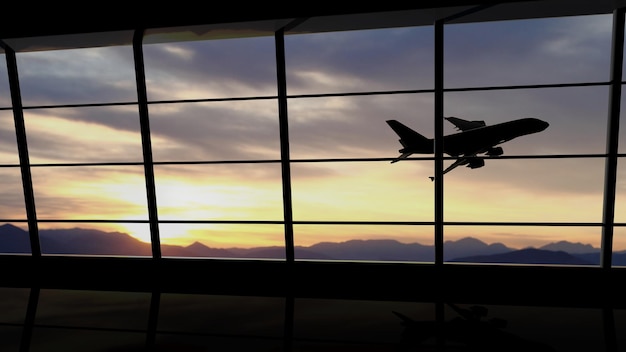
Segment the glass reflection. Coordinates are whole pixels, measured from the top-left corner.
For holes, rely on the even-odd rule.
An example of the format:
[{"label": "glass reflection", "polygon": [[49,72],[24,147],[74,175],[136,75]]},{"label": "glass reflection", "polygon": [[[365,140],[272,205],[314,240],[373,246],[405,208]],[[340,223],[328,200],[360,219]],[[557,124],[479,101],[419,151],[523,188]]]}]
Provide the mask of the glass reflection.
[{"label": "glass reflection", "polygon": [[62,351],[73,352],[87,351],[100,352],[116,352],[139,351],[145,349],[145,333],[116,331],[101,331],[78,328],[72,329],[49,327],[34,327],[29,351],[34,352]]},{"label": "glass reflection", "polygon": [[0,350],[8,352],[16,352],[20,351],[21,341],[21,337],[23,329],[22,327],[6,326],[2,326],[0,323]]},{"label": "glass reflection", "polygon": [[284,298],[276,297],[232,296],[188,294],[162,294],[159,312],[159,321],[157,329],[159,333],[198,333],[216,335],[259,337],[282,337],[284,332],[285,303]]},{"label": "glass reflection", "polygon": [[377,347],[383,350],[410,347],[402,345],[403,333],[403,321],[397,314],[421,321],[430,321],[435,322],[435,303],[429,303],[349,300],[331,299],[316,299],[296,298],[294,309],[294,347],[303,349],[320,350],[327,348],[344,348],[341,350],[349,350],[361,348],[367,349]]},{"label": "glass reflection", "polygon": [[[0,344],[6,351],[46,351],[53,350],[76,351],[138,351],[150,346],[163,350],[230,350],[242,348],[252,350],[321,350],[402,351],[446,349],[480,351],[613,351],[624,340],[620,333],[624,320],[624,310],[616,307],[594,308],[559,306],[511,305],[467,302],[417,302],[295,297],[292,302],[283,297],[268,297],[175,293],[160,293],[159,306],[150,306],[151,293],[49,289],[42,289],[37,303],[34,325],[24,319],[30,289],[1,288],[0,293],[11,317],[7,323],[0,317]],[[148,322],[149,313],[155,319],[156,327]]]},{"label": "glass reflection", "polygon": [[143,329],[147,327],[151,295],[147,293],[75,290],[42,289],[40,293],[35,324],[58,327],[72,327],[120,329]]},{"label": "glass reflection", "polygon": [[20,288],[0,287],[0,324],[20,324],[24,323],[30,292],[30,288]]}]

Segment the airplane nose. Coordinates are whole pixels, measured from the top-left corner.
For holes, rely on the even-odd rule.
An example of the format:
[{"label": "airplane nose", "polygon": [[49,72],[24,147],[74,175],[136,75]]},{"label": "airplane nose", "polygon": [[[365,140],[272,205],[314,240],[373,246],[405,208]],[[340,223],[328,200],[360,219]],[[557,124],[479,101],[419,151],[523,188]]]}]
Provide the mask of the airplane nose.
[{"label": "airplane nose", "polygon": [[545,121],[538,119],[533,119],[534,121],[534,125],[536,129],[537,132],[545,130],[549,125],[549,123]]}]

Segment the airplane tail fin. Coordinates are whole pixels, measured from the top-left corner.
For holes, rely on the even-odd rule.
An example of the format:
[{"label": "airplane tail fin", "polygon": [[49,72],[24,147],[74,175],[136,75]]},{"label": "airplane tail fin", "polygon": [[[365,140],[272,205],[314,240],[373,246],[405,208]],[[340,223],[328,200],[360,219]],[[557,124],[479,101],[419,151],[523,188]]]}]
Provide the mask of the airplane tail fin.
[{"label": "airplane tail fin", "polygon": [[414,320],[405,315],[402,314],[396,311],[392,311],[392,313],[399,317],[402,321],[403,326],[404,325],[407,325],[413,323],[414,321]]},{"label": "airplane tail fin", "polygon": [[404,148],[399,151],[402,153],[412,153],[429,154],[433,153],[434,147],[433,139],[429,139],[405,125],[396,120],[386,120],[387,123],[400,138],[399,141]]}]

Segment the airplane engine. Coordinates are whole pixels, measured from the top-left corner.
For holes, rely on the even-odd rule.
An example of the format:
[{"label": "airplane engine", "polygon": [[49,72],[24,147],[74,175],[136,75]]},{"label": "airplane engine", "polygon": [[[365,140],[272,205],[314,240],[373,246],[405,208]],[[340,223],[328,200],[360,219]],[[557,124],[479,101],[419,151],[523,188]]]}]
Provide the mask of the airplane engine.
[{"label": "airplane engine", "polygon": [[494,148],[490,148],[487,152],[486,155],[491,156],[499,156],[503,154],[503,148],[501,147],[492,147]]},{"label": "airplane engine", "polygon": [[482,159],[474,158],[476,159],[469,159],[467,167],[468,167],[472,169],[483,167],[485,165],[485,161]]}]

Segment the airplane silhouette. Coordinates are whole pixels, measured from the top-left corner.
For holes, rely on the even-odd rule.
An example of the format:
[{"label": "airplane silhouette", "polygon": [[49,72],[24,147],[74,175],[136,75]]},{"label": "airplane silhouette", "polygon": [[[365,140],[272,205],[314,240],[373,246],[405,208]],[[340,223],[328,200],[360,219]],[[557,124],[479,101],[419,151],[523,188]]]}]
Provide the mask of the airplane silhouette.
[{"label": "airplane silhouette", "polygon": [[[470,121],[455,117],[444,117],[450,122],[461,132],[443,136],[443,152],[457,159],[442,172],[444,174],[463,164],[472,169],[483,167],[485,163],[484,159],[477,155],[482,154],[488,156],[499,156],[503,154],[503,149],[498,145],[518,137],[543,131],[550,125],[546,122],[536,118],[524,118],[488,126],[482,121]],[[399,150],[400,156],[391,161],[391,164],[406,158],[415,153],[422,154],[434,154],[434,139],[429,139],[396,120],[386,120],[387,124],[391,127],[400,138],[399,142],[404,146]],[[432,181],[435,177],[430,177]]]},{"label": "airplane silhouette", "polygon": [[[441,321],[415,320],[396,311],[391,312],[401,319],[401,324],[404,328],[400,345],[401,351],[444,350],[443,347],[448,347],[445,351],[451,350],[455,351],[490,352],[500,351],[515,352],[556,352],[555,348],[542,342],[535,341],[506,331],[508,322],[500,318],[488,318],[488,308],[481,306],[472,306],[468,308],[463,308],[451,303],[445,304],[452,308],[457,315],[450,320]],[[442,337],[444,341],[438,341],[436,337]]]}]

